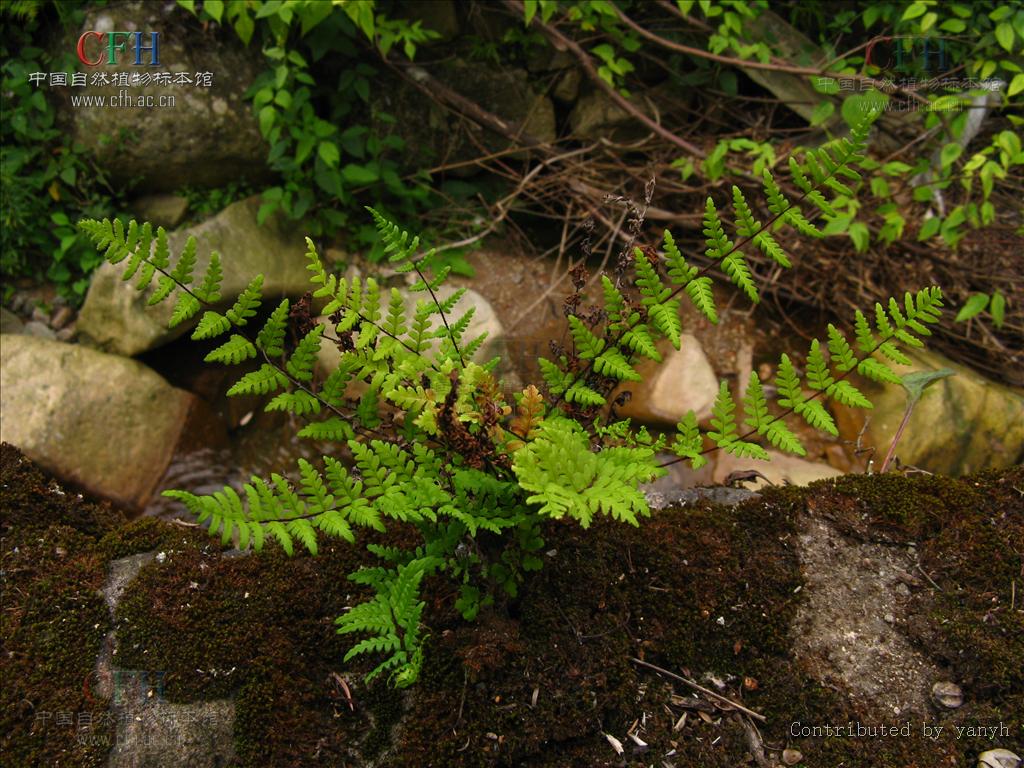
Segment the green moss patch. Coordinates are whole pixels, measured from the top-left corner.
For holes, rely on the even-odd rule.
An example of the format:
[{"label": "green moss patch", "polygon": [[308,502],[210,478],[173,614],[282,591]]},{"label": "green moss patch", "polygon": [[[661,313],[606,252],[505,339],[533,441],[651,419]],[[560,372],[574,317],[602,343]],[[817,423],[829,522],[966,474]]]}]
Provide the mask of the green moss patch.
[{"label": "green moss patch", "polygon": [[105,562],[95,551],[97,538],[122,519],[108,507],[89,503],[54,483],[11,446],[4,444],[0,450],[0,561],[3,599],[0,637],[4,651],[0,659],[0,752],[6,765],[42,765],[97,766],[105,764],[114,728],[107,714],[109,702],[95,694],[94,664],[111,620],[100,590],[105,582]]}]

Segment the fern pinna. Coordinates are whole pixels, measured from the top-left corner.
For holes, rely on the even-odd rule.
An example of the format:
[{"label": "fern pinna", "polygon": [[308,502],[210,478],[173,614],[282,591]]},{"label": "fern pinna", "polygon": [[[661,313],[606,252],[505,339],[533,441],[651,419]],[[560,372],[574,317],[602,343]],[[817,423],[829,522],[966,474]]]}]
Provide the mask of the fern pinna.
[{"label": "fern pinna", "polygon": [[[603,305],[587,313],[567,303],[571,349],[556,360],[539,359],[543,386],[530,385],[508,402],[493,372],[498,361],[476,362],[486,336],[466,337],[474,309],[454,315],[465,290],[446,291],[447,270],[428,275],[419,240],[371,209],[386,252],[399,272],[416,274],[412,291],[424,296],[411,308],[397,289],[384,290],[375,279],[341,278],[327,271],[309,239],[307,257],[315,299],[324,303],[321,323],[312,322],[307,309],[284,300],[268,311],[262,308],[262,276],[255,276],[238,297],[222,299],[220,258],[213,252],[200,279],[194,238],[172,259],[164,229],[144,224],[87,220],[79,224],[112,263],[125,263],[124,278],[149,293],[149,304],[174,299],[171,325],[194,322],[193,339],[219,341],[206,360],[249,367],[228,394],[265,396],[265,407],[307,418],[301,437],[339,442],[338,456],[325,456],[320,467],[300,459],[293,479],[276,474],[208,495],[168,490],[227,544],[260,549],[269,537],[291,554],[296,542],[315,554],[321,534],[354,542],[360,528],[381,532],[394,522],[416,529],[423,543],[412,551],[368,544],[383,564],[349,576],[377,594],[338,619],[338,632],[368,635],[351,648],[346,659],[368,652],[386,657],[367,677],[386,673],[398,687],[415,683],[423,660],[421,583],[441,571],[460,584],[457,606],[468,619],[503,593],[513,597],[526,572],[540,567],[541,525],[544,519],[570,517],[586,528],[600,514],[635,526],[649,511],[640,486],[666,472],[657,455],[666,450],[698,467],[714,449],[750,458],[768,458],[764,445],[802,455],[806,451],[786,421],[797,418],[824,432],[837,433],[826,400],[868,409],[872,405],[850,379],[854,373],[881,382],[899,381],[887,362],[906,363],[903,348],[919,346],[940,314],[941,291],[929,288],[855,315],[852,340],[831,324],[825,342],[812,341],[803,373],[783,354],[771,389],[753,374],[738,406],[726,382],[720,387],[709,429],[702,428],[693,412],[682,414],[674,435],[655,435],[616,418],[608,400],[618,387],[641,378],[634,366],[638,358],[660,359],[657,344],[663,337],[678,349],[683,331],[679,310],[684,294],[711,323],[718,319],[709,271],[689,264],[669,231],[664,233],[662,253],[637,247],[630,255],[633,277],[601,275]],[[769,170],[763,173],[764,204],[771,217],[762,225],[740,188],[732,188],[733,223],[725,222],[712,198],[706,202],[703,227],[708,257],[753,302],[759,291],[741,249],[750,245],[786,268],[790,262],[775,233],[786,225],[811,238],[821,234],[797,204],[806,201],[827,217],[835,212],[824,191],[849,197],[867,133],[866,124],[849,137],[790,161],[790,177],[802,196],[790,202]],[[337,368],[319,377],[314,368],[322,341],[334,343],[342,354]]]}]

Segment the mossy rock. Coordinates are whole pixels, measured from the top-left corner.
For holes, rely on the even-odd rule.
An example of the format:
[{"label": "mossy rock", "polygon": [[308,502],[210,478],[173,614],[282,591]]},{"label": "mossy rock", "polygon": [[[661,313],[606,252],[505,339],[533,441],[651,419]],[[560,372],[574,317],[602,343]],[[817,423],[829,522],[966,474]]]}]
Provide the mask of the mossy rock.
[{"label": "mossy rock", "polygon": [[[319,557],[286,558],[278,551],[232,557],[200,532],[143,520],[114,529],[83,515],[79,530],[56,519],[41,527],[26,524],[19,510],[4,530],[4,579],[18,581],[11,622],[4,621],[4,643],[17,654],[2,660],[5,680],[18,678],[17,690],[5,694],[5,752],[18,764],[100,765],[106,751],[33,726],[22,700],[36,706],[83,707],[82,683],[110,623],[99,593],[109,559],[153,546],[161,552],[128,587],[117,611],[118,665],[163,673],[163,693],[170,702],[233,700],[237,766],[365,765],[412,766],[645,766],[674,750],[673,764],[730,767],[750,763],[750,730],[726,707],[633,664],[633,656],[700,683],[766,717],[758,727],[771,759],[782,745],[799,748],[808,765],[897,768],[973,764],[981,750],[1001,747],[1023,753],[1024,633],[1019,606],[1011,610],[1009,586],[1020,572],[1024,475],[1020,469],[959,480],[918,476],[859,477],[777,489],[730,509],[702,502],[658,512],[637,529],[601,521],[586,531],[563,521],[546,526],[545,567],[525,581],[518,597],[467,624],[452,609],[455,587],[441,577],[424,583],[425,620],[430,629],[422,680],[406,692],[362,681],[375,661],[341,662],[354,639],[335,634],[334,618],[367,595],[344,576],[370,560],[363,548],[326,542]],[[900,723],[816,680],[793,648],[792,625],[808,591],[798,555],[800,527],[807,518],[827,520],[849,538],[903,547],[912,542],[930,579],[909,597],[906,628],[918,646],[963,685],[966,702],[958,711],[915,714],[912,738],[845,738],[792,735],[793,724]],[[952,726],[991,725],[1004,723],[1010,735],[955,735]],[[920,735],[923,718],[948,728],[936,742]],[[381,542],[400,543],[409,533],[395,529]],[[626,752],[619,756],[604,734],[618,738]],[[626,736],[632,729],[648,746],[642,748]]]}]

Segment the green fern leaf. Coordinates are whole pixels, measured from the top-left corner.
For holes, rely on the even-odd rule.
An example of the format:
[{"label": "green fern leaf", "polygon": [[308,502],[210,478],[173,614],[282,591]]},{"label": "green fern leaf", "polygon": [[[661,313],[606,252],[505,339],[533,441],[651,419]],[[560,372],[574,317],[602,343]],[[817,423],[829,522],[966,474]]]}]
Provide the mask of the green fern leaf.
[{"label": "green fern leaf", "polygon": [[810,388],[820,391],[827,390],[835,380],[831,376],[827,365],[821,352],[820,343],[817,339],[813,339],[811,343],[810,351],[807,362],[807,380]]},{"label": "green fern leaf", "polygon": [[305,391],[299,390],[291,393],[281,393],[276,396],[266,405],[264,410],[268,412],[275,411],[286,411],[302,416],[312,414],[318,414],[320,410],[320,404],[318,399]]},{"label": "green fern leaf", "polygon": [[839,372],[845,373],[856,368],[857,360],[850,345],[844,336],[833,324],[828,323],[828,332],[829,338],[828,345],[831,355],[831,359],[832,363]]},{"label": "green fern leaf", "polygon": [[849,382],[845,380],[841,380],[834,383],[827,388],[827,394],[838,402],[846,406],[869,409],[873,407],[872,403],[855,387]]},{"label": "green fern leaf", "polygon": [[286,298],[275,308],[258,334],[256,340],[256,346],[265,352],[267,356],[273,358],[281,356],[284,350],[284,341],[286,333],[290,306],[289,300]]},{"label": "green fern leaf", "polygon": [[205,304],[216,304],[220,299],[220,295],[219,291],[223,276],[220,260],[220,256],[217,251],[213,251],[201,285],[195,292],[196,297]]},{"label": "green fern leaf", "polygon": [[168,323],[168,328],[173,328],[181,323],[190,319],[200,310],[201,306],[198,300],[191,294],[184,292],[180,292],[171,317]]},{"label": "green fern leaf", "polygon": [[258,274],[241,293],[232,307],[226,313],[227,319],[234,325],[240,327],[246,325],[249,318],[254,317],[261,303],[261,291],[263,283],[263,274]]},{"label": "green fern leaf", "polygon": [[679,315],[679,299],[669,299],[668,300],[648,306],[648,313],[653,327],[669,340],[674,348],[679,349],[681,345],[681,319]]},{"label": "green fern leaf", "polygon": [[191,284],[193,277],[193,273],[196,263],[196,257],[197,243],[194,236],[189,236],[182,252],[173,271],[170,273],[170,277],[178,283],[182,285],[187,286]]},{"label": "green fern leaf", "polygon": [[302,428],[298,433],[299,437],[307,438],[322,441],[330,440],[340,442],[345,442],[355,438],[355,433],[350,424],[339,417],[335,416],[322,421],[311,422]]},{"label": "green fern leaf", "polygon": [[620,344],[631,352],[641,355],[656,362],[661,362],[662,358],[649,331],[648,327],[644,324],[636,324],[623,335]]},{"label": "green fern leaf", "polygon": [[250,358],[255,357],[257,353],[256,349],[249,340],[237,334],[232,334],[229,341],[208,353],[204,359],[207,362],[217,362],[225,364],[234,365]]},{"label": "green fern leaf", "polygon": [[286,376],[274,367],[264,363],[258,370],[246,374],[227,391],[228,396],[249,395],[265,395],[287,386],[289,381]]},{"label": "green fern leaf", "polygon": [[320,338],[325,327],[318,324],[303,337],[287,362],[286,367],[287,372],[295,379],[301,381],[310,381],[313,376],[313,372],[320,346]]},{"label": "green fern leaf", "polygon": [[703,454],[703,440],[698,426],[697,417],[691,409],[682,417],[677,426],[677,433],[670,449],[678,456],[689,459],[694,470],[698,469],[705,465],[708,460]]},{"label": "green fern leaf", "polygon": [[620,381],[638,381],[642,378],[627,361],[617,347],[609,347],[595,361],[594,368],[597,373],[618,379]]},{"label": "green fern leaf", "polygon": [[193,332],[191,338],[197,340],[213,338],[227,332],[231,327],[231,323],[228,318],[215,311],[205,311],[199,323]]}]

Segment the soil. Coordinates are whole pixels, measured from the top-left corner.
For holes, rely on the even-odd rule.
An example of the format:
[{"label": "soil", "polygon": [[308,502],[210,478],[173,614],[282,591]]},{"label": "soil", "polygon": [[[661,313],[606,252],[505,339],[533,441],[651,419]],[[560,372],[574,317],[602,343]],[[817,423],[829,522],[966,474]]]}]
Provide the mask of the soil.
[{"label": "soil", "polygon": [[[2,446],[0,491],[3,579],[3,753],[11,765],[101,765],[109,748],[80,738],[85,729],[39,718],[39,712],[103,712],[110,705],[87,684],[106,631],[116,629],[118,665],[160,674],[162,695],[170,702],[233,699],[236,766],[283,766],[771,766],[802,753],[798,765],[897,768],[974,765],[980,752],[1001,747],[1024,755],[1024,494],[1024,469],[955,480],[922,476],[850,476],[804,488],[779,487],[731,508],[699,501],[657,512],[638,529],[602,522],[587,530],[555,522],[546,529],[545,567],[526,581],[517,599],[466,624],[452,608],[454,588],[440,577],[425,584],[427,653],[421,682],[403,693],[362,679],[375,661],[341,664],[352,639],[333,632],[333,620],[362,595],[344,576],[368,560],[363,548],[326,542],[319,556],[287,558],[278,551],[230,558],[200,530],[148,519],[126,523],[110,509],[62,492],[13,448]],[[101,590],[114,559],[155,551],[124,590],[113,623]],[[963,688],[963,706],[939,710],[927,696],[933,684],[944,680]],[[815,736],[814,727],[874,728],[874,736]],[[634,657],[688,679],[710,694],[635,664]],[[906,735],[878,735],[882,725],[907,728]],[[726,698],[765,718],[742,714]],[[937,739],[923,732],[942,724]],[[408,535],[393,529],[392,542]]]}]

